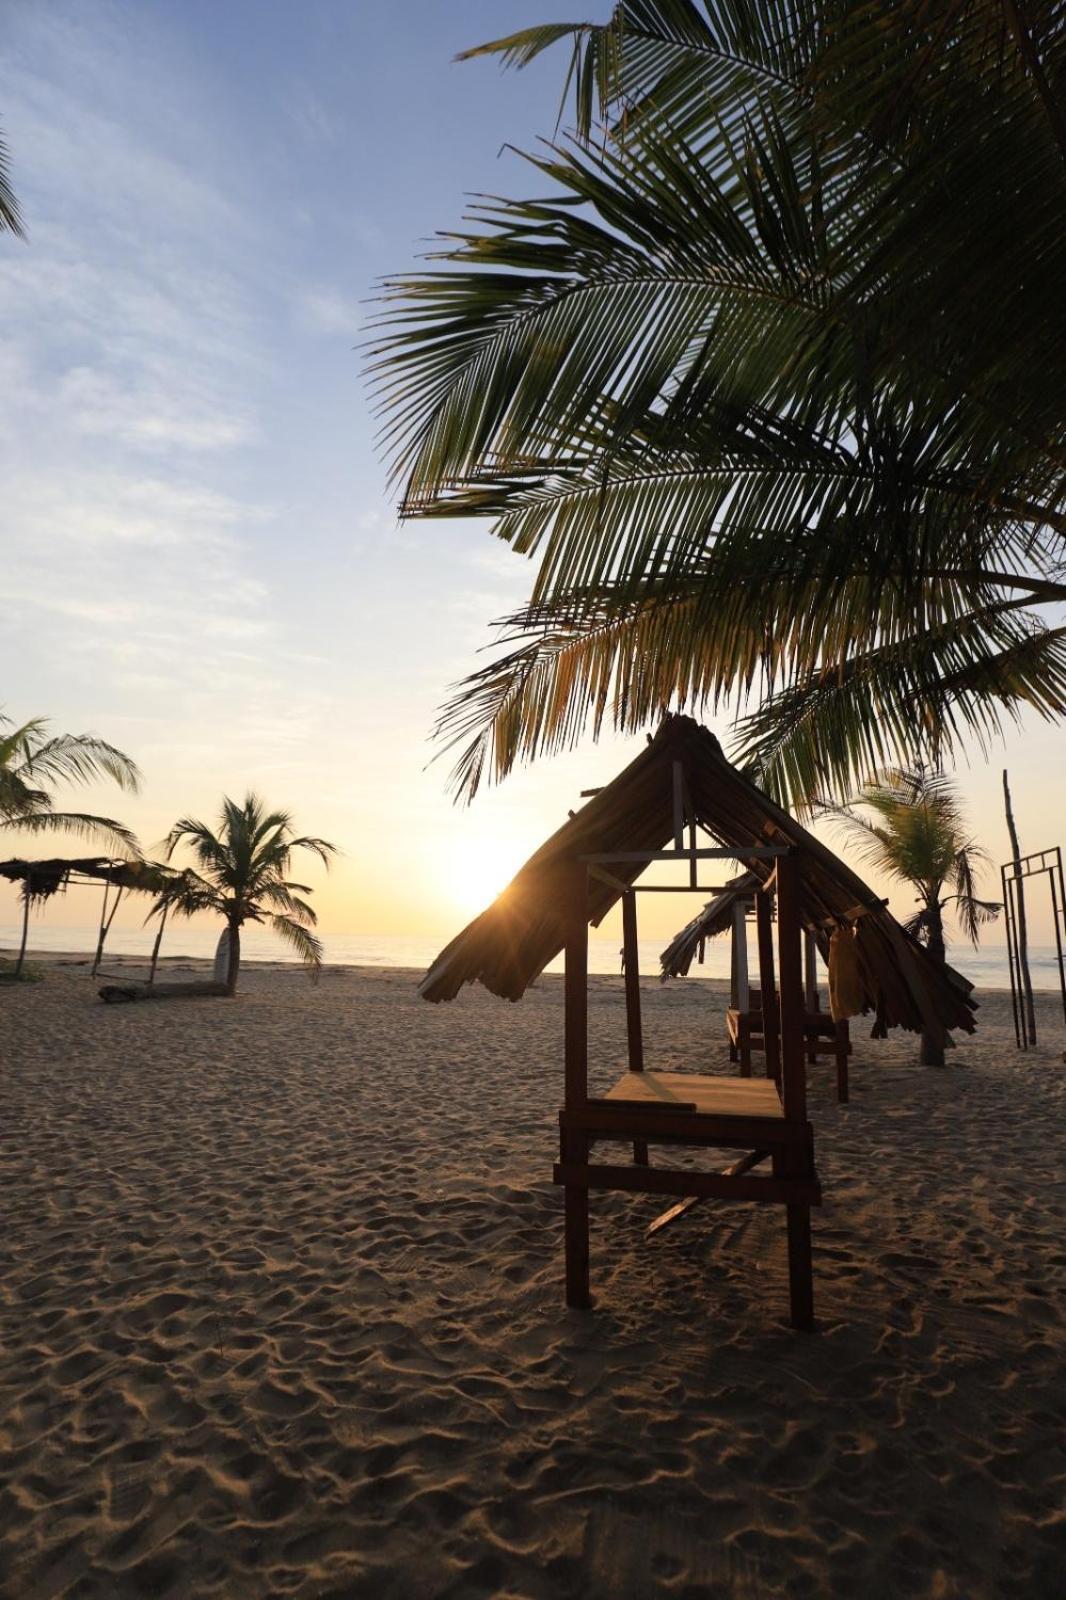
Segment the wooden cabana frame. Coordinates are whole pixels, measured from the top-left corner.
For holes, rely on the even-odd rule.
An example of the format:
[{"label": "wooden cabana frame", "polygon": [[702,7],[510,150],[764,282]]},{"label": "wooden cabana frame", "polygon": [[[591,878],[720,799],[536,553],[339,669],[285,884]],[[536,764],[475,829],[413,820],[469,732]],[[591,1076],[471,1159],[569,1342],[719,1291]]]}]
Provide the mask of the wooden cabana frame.
[{"label": "wooden cabana frame", "polygon": [[[16,968],[16,977],[23,966],[27,942],[30,911],[34,903],[43,903],[72,886],[103,887],[100,918],[91,976],[100,974],[107,936],[124,893],[129,892],[158,894],[167,882],[178,874],[158,863],[107,857],[53,858],[32,861],[19,858],[0,863],[0,877],[19,885],[23,904],[21,942]],[[168,907],[164,907],[151,954],[146,988],[153,987]]]},{"label": "wooden cabana frame", "polygon": [[[739,1063],[741,1076],[751,1076],[753,1052],[765,1049],[765,1028],[761,986],[750,986],[747,923],[754,918],[758,926],[758,876],[747,871],[729,882],[677,934],[660,956],[661,980],[688,975],[694,961],[703,962],[707,942],[727,932],[730,936],[730,994],[726,1017],[730,1060]],[[837,1102],[846,1103],[850,1097],[848,1063],[852,1050],[848,1020],[834,1020],[829,1012],[821,1010],[816,962],[819,954],[828,961],[829,938],[805,928],[803,938],[806,1055],[809,1065],[826,1056],[835,1062]]]},{"label": "wooden cabana frame", "polygon": [[[564,1191],[567,1302],[589,1306],[589,1192],[598,1188],[652,1193],[689,1201],[706,1197],[779,1204],[786,1209],[791,1317],[798,1328],[813,1323],[810,1210],[821,1198],[806,1107],[803,959],[804,930],[826,940],[838,926],[853,929],[863,1009],[875,1011],[874,1034],[899,1026],[944,1037],[951,1028],[972,1031],[974,1005],[966,979],[934,962],[855,873],[731,766],[711,733],[685,716],[668,717],[643,752],[534,854],[503,893],[442,951],[419,986],[424,999],[451,1000],[467,982],[479,981],[496,994],[516,1001],[556,955],[565,952],[565,1095],[559,1115],[560,1157],[552,1175]],[[765,1008],[765,1079],[659,1072],[647,1067],[637,959],[636,892],[664,887],[636,882],[655,862],[686,864],[689,892],[709,892],[697,882],[701,861],[739,860],[756,879],[760,989],[775,1001]],[[588,932],[621,900],[626,977],[627,1069],[602,1097],[588,1089]],[[651,1165],[650,1149],[679,1145],[739,1152],[725,1172],[702,1172]],[[595,1144],[620,1141],[633,1147],[633,1165],[591,1160]],[[770,895],[777,897],[776,941],[769,911]],[[769,1160],[769,1175],[754,1173]]]}]

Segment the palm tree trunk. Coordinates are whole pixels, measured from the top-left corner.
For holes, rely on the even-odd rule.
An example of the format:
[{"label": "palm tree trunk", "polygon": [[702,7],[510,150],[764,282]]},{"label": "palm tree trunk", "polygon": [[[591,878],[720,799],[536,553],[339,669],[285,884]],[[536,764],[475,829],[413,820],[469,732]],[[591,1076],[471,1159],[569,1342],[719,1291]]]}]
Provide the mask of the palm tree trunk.
[{"label": "palm tree trunk", "polygon": [[28,927],[30,907],[30,898],[26,884],[23,891],[23,915],[21,943],[14,974],[16,981],[22,973],[28,938]]},{"label": "palm tree trunk", "polygon": [[236,990],[240,964],[240,925],[236,923],[230,923],[228,927],[229,935],[229,952],[226,985],[228,996],[233,996]]},{"label": "palm tree trunk", "polygon": [[[946,964],[946,951],[941,908],[938,901],[932,900],[926,906],[929,933],[927,946],[930,956],[940,964]],[[945,1054],[943,1042],[937,1035],[927,1030],[922,1032],[920,1058],[921,1065],[943,1067],[945,1063]]]}]

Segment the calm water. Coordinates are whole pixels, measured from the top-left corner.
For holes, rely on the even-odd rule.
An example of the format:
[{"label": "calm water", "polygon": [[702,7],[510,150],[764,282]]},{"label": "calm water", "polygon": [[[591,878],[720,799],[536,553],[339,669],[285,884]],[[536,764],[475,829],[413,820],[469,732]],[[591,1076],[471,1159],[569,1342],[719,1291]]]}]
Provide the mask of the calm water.
[{"label": "calm water", "polygon": [[[336,964],[426,969],[446,941],[397,937],[325,934],[326,961]],[[967,945],[949,951],[949,959],[980,988],[1007,988],[1009,983],[1005,946],[988,944],[975,952]],[[92,951],[97,931],[85,927],[54,925],[43,918],[31,927],[30,947],[39,950]],[[213,956],[218,934],[209,928],[184,927],[165,934],[162,953],[168,957],[186,955],[209,959]],[[242,931],[242,953],[249,959],[289,962],[297,960],[274,936],[251,926]],[[149,956],[154,935],[151,930],[114,928],[106,949],[115,954]],[[1029,953],[1034,989],[1051,990],[1059,988],[1054,947],[1034,947]],[[708,944],[705,965],[693,968],[693,975],[720,979],[729,977],[729,940],[723,937]],[[618,973],[620,968],[618,940],[591,939],[589,955],[590,970],[599,973]],[[640,943],[641,969],[646,974],[656,973],[663,939]],[[0,925],[0,952],[7,953],[17,949],[19,930],[13,925]],[[561,958],[547,970],[562,971]]]}]

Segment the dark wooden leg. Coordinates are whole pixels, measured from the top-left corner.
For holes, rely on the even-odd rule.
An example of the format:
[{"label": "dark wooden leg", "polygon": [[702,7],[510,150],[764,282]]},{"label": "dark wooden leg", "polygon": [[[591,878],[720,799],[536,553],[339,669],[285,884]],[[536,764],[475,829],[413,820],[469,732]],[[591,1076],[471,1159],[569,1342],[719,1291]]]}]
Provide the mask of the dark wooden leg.
[{"label": "dark wooden leg", "polygon": [[841,1103],[847,1103],[849,1098],[848,1055],[849,1047],[849,1039],[846,1024],[838,1022],[836,1034],[837,1100]]},{"label": "dark wooden leg", "polygon": [[736,1063],[738,1060],[738,1050],[735,1042],[731,1039],[729,1045],[729,1059],[731,1063]]},{"label": "dark wooden leg", "polygon": [[[565,1226],[565,1282],[566,1304],[575,1309],[587,1309],[591,1308],[589,1265],[589,1190],[572,1185],[564,1185]],[[588,1162],[588,1140],[580,1135],[563,1134],[561,1141],[562,1162]]]},{"label": "dark wooden leg", "polygon": [[746,1019],[742,1019],[739,1025],[738,1040],[741,1067],[740,1076],[750,1078],[752,1074],[752,1063],[750,1023]]},{"label": "dark wooden leg", "polygon": [[[791,1325],[800,1330],[811,1330],[814,1325],[813,1292],[813,1269],[810,1218],[810,1205],[786,1204],[786,1215],[790,1310]],[[774,1177],[783,1177],[812,1170],[811,1158],[783,1151],[773,1154],[772,1169]]]},{"label": "dark wooden leg", "polygon": [[787,1220],[790,1308],[792,1325],[797,1329],[810,1330],[814,1325],[812,1248],[811,1244],[810,1205],[787,1204]]},{"label": "dark wooden leg", "polygon": [[646,1142],[642,1141],[634,1141],[633,1148],[633,1154],[634,1164],[645,1166],[649,1165],[648,1146]]}]

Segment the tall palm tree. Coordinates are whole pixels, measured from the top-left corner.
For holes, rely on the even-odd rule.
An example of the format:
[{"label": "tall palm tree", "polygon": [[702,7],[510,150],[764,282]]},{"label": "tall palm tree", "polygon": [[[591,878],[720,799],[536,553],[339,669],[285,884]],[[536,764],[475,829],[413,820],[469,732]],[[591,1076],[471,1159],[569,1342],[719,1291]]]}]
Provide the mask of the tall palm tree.
[{"label": "tall palm tree", "polygon": [[0,828],[36,833],[67,832],[139,856],[141,850],[133,833],[117,820],[92,814],[56,810],[51,788],[56,783],[84,783],[107,777],[128,793],[138,791],[141,776],[135,763],[123,752],[93,735],[48,734],[48,720],[38,717],[18,726],[0,713]]},{"label": "tall palm tree", "polygon": [[758,706],[738,730],[737,751],[783,800],[850,791],[866,771],[922,749],[933,760],[963,737],[986,738],[1023,707],[1049,719],[1066,713],[1066,628],[1044,608],[1066,602],[1066,295],[1065,37],[1058,0],[697,0],[621,0],[608,24],[534,28],[484,48],[519,66],[565,37],[574,42],[575,134],[529,161],[539,198],[482,200],[464,231],[445,236],[434,268],[388,283],[374,362],[389,452],[407,516],[487,516],[498,536],[538,564],[529,604],[504,623],[503,652],[458,689],[437,732],[460,751],[454,777],[462,789],[609,723],[631,731],[671,704]]},{"label": "tall palm tree", "polygon": [[[926,945],[933,959],[945,963],[944,910],[951,906],[963,929],[976,948],[982,924],[995,919],[1000,905],[978,898],[975,883],[977,871],[992,864],[985,851],[969,836],[957,794],[948,779],[917,765],[888,769],[864,787],[857,797],[841,806],[827,805],[821,809],[837,819],[863,859],[878,872],[910,885],[916,892],[918,909],[904,926]],[[925,1065],[944,1065],[943,1045],[936,1039],[923,1034],[920,1060]]]},{"label": "tall palm tree", "polygon": [[269,811],[259,797],[250,792],[241,805],[224,797],[217,829],[189,817],[177,821],[163,844],[168,862],[183,843],[191,849],[196,866],[176,876],[157,898],[152,915],[169,909],[183,916],[205,911],[220,914],[230,937],[226,985],[230,996],[236,991],[241,957],[240,929],[248,920],[265,924],[293,948],[316,977],[322,962],[322,944],[311,931],[317,921],[316,913],[303,897],[313,892],[308,886],[288,880],[292,854],[300,849],[313,853],[327,868],[337,847],[322,839],[294,835],[291,815],[282,811]]}]

